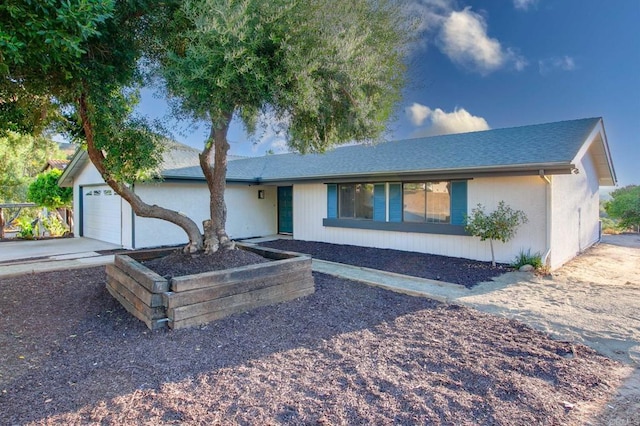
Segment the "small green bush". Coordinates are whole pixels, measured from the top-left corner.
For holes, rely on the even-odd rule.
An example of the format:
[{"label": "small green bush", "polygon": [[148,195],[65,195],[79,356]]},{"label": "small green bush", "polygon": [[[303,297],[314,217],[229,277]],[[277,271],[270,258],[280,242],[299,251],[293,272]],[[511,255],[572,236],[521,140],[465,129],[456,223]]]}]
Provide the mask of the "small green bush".
[{"label": "small green bush", "polygon": [[49,216],[42,221],[45,228],[49,233],[53,237],[59,237],[64,235],[68,230],[67,226],[57,217],[53,215]]},{"label": "small green bush", "polygon": [[35,230],[31,219],[27,217],[19,217],[16,221],[20,229],[18,233],[18,238],[27,239],[31,240],[35,238]]},{"label": "small green bush", "polygon": [[522,249],[516,257],[515,261],[511,264],[515,268],[519,268],[524,265],[531,265],[537,270],[541,269],[543,266],[541,254],[538,252],[531,254],[530,249],[525,252]]}]

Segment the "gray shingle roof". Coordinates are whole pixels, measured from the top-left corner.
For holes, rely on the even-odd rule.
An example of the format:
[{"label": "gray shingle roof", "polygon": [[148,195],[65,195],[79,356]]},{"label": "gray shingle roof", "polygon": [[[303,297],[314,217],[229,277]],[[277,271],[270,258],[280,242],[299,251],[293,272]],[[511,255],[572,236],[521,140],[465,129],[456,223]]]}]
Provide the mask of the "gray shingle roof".
[{"label": "gray shingle roof", "polygon": [[[371,175],[398,175],[425,172],[461,172],[485,169],[503,169],[543,165],[569,166],[588,137],[601,120],[600,118],[583,119],[459,134],[455,134],[385,142],[373,145],[356,145],[337,148],[324,154],[286,154],[247,158],[230,158],[227,175],[228,181],[285,181]],[[184,167],[166,167],[162,175],[167,177],[203,179],[196,157],[195,164],[188,167],[185,160]]]}]

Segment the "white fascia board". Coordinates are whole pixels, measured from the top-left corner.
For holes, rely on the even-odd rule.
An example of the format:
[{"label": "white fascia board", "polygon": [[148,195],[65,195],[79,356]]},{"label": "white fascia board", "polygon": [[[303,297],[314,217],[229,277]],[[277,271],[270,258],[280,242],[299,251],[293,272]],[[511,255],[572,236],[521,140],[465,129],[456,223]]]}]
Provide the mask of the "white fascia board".
[{"label": "white fascia board", "polygon": [[62,187],[72,187],[75,176],[81,171],[86,164],[89,159],[86,150],[79,148],[74,155],[70,162],[61,175],[58,180],[58,185]]}]

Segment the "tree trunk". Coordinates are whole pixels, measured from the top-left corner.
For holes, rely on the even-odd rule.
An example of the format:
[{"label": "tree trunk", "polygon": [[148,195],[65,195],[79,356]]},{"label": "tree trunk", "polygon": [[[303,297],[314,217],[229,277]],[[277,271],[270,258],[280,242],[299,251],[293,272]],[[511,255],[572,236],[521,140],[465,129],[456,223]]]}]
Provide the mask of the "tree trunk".
[{"label": "tree trunk", "polygon": [[125,184],[117,181],[112,178],[106,169],[103,162],[104,158],[103,153],[96,148],[94,139],[93,124],[90,120],[88,106],[85,94],[82,94],[79,99],[79,110],[83,128],[85,134],[87,145],[87,151],[90,159],[105,181],[111,188],[130,204],[136,215],[142,217],[148,217],[160,219],[168,221],[182,228],[186,233],[189,239],[189,243],[184,248],[184,253],[194,253],[203,249],[203,242],[202,235],[196,223],[191,219],[172,210],[155,205],[151,205],[147,204]]},{"label": "tree trunk", "polygon": [[489,238],[491,251],[492,261],[492,266],[495,267],[496,265],[494,253],[493,240]]},{"label": "tree trunk", "polygon": [[229,148],[227,134],[233,113],[226,114],[223,124],[213,120],[209,138],[203,151],[199,156],[200,164],[207,182],[210,194],[210,220],[203,222],[205,236],[204,245],[206,254],[214,253],[221,248],[230,250],[235,248],[235,244],[229,239],[225,229],[227,212],[224,195],[226,185],[227,155]]}]

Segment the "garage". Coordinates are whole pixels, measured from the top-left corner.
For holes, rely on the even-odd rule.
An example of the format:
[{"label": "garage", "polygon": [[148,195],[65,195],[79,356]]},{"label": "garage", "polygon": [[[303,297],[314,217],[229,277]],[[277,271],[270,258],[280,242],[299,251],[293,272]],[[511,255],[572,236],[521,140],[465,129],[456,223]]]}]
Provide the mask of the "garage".
[{"label": "garage", "polygon": [[82,199],[82,236],[119,245],[122,245],[121,234],[121,197],[114,192],[108,185],[100,185],[98,186],[86,186],[81,189]]}]

